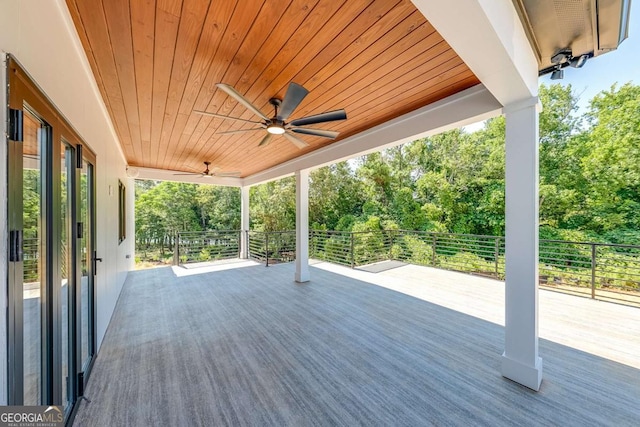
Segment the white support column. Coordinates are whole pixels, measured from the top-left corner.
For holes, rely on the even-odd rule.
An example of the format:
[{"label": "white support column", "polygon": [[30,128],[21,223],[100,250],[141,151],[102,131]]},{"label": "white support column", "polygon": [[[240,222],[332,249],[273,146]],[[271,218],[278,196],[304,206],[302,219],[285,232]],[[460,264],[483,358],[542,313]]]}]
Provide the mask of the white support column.
[{"label": "white support column", "polygon": [[309,177],[309,170],[297,170],[295,174],[296,178],[296,263],[295,282],[306,282],[310,280],[309,267],[309,238],[308,215]]},{"label": "white support column", "polygon": [[246,186],[240,187],[241,193],[241,223],[240,230],[241,228],[240,245],[240,258],[247,259],[249,254],[248,247],[249,240],[248,236],[250,220],[249,212],[250,204],[250,187]]},{"label": "white support column", "polygon": [[508,106],[504,110],[506,121],[506,213],[506,239],[505,270],[506,275],[505,304],[505,350],[502,357],[502,372],[503,376],[537,391],[540,386],[542,378],[542,360],[538,355],[538,205],[539,178],[538,171],[538,98],[534,97]]}]

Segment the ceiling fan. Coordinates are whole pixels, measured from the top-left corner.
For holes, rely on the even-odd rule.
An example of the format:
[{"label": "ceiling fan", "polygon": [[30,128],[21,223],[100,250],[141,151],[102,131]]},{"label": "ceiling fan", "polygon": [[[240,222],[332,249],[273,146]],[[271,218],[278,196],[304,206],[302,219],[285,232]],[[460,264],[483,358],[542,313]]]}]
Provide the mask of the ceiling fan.
[{"label": "ceiling fan", "polygon": [[302,126],[322,123],[332,121],[343,120],[347,118],[345,110],[341,109],[300,118],[287,122],[288,118],[299,105],[309,92],[301,85],[291,82],[288,87],[284,99],[272,98],[268,101],[274,108],[274,115],[270,118],[264,114],[231,86],[223,83],[215,85],[232,97],[254,114],[262,119],[262,121],[256,121],[201,111],[194,110],[195,113],[219,118],[239,121],[259,125],[258,127],[221,132],[218,134],[233,134],[261,130],[268,132],[261,141],[258,146],[266,146],[274,135],[282,135],[299,148],[304,148],[309,145],[293,133],[312,135],[333,139],[338,136],[339,132],[319,129],[308,128]]},{"label": "ceiling fan", "polygon": [[239,177],[242,173],[238,171],[228,172],[217,172],[221,169],[217,167],[210,169],[211,162],[205,160],[205,171],[198,173],[176,173],[172,175],[179,176],[198,176],[206,178],[219,177]]}]

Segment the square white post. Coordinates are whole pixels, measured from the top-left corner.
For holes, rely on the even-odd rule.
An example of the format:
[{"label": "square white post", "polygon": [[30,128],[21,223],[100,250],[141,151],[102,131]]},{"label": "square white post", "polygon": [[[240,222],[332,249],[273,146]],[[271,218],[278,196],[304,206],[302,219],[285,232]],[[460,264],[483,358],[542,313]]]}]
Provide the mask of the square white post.
[{"label": "square white post", "polygon": [[505,265],[505,350],[502,356],[502,375],[531,389],[538,391],[542,378],[542,360],[538,355],[538,224],[539,190],[538,159],[539,148],[538,133],[538,98],[534,97],[508,106],[504,110],[506,121],[506,150],[505,209],[506,223],[505,238],[506,242]]},{"label": "square white post", "polygon": [[244,185],[241,189],[241,228],[240,243],[240,259],[247,259],[249,254],[248,246],[249,242],[249,235],[248,237],[249,230],[250,218],[249,214],[250,204],[250,187]]},{"label": "square white post", "polygon": [[310,280],[309,267],[309,243],[308,208],[309,204],[308,200],[309,192],[309,170],[300,170],[295,172],[296,180],[296,262],[295,282],[306,282]]}]

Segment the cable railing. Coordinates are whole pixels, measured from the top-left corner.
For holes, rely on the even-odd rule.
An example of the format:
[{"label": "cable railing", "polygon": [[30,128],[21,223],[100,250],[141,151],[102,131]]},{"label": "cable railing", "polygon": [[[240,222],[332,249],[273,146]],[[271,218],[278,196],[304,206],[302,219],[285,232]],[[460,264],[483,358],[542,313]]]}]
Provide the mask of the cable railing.
[{"label": "cable railing", "polygon": [[[390,260],[484,276],[501,280],[505,279],[505,240],[503,236],[496,236],[400,230],[387,230],[359,232],[311,230],[309,234],[309,254],[312,258],[355,268],[378,262]],[[539,278],[541,286],[565,292],[601,299],[640,305],[640,246],[552,240],[539,240]],[[238,257],[241,231],[213,231],[209,232],[179,233],[174,256],[174,263],[178,264]],[[248,231],[248,257],[268,265],[294,261],[296,249],[295,231],[280,231],[274,232]]]},{"label": "cable railing", "polygon": [[178,233],[175,240],[174,255],[174,265],[235,258],[239,257],[240,243],[240,231],[234,230],[218,230],[214,231],[194,232],[182,232]]},{"label": "cable railing", "polygon": [[[495,236],[398,230],[386,230],[366,232],[344,232],[313,230],[310,234],[310,257],[355,268],[364,265],[386,260],[395,260],[413,264],[463,272],[503,280],[505,276],[505,240],[503,236]],[[551,240],[539,240],[539,278],[541,286],[570,293],[584,295],[593,298],[640,305],[640,246]]]},{"label": "cable railing", "polygon": [[267,237],[268,233],[256,231],[247,231],[248,239],[248,258],[261,262],[264,262],[267,266]]},{"label": "cable railing", "polygon": [[550,240],[540,241],[539,268],[540,284],[567,292],[586,295],[594,298],[618,301],[631,301],[640,305],[640,246],[634,245],[607,244],[591,242],[574,242]]},{"label": "cable railing", "polygon": [[504,280],[504,238],[500,236],[444,233],[436,233],[400,230],[395,232],[394,245],[392,249],[393,259],[403,261],[408,263],[470,273]]},{"label": "cable railing", "polygon": [[39,264],[40,262],[40,239],[36,237],[37,238],[23,238],[23,280],[26,282],[35,282],[40,280]]},{"label": "cable railing", "polygon": [[271,232],[249,231],[248,236],[249,236],[248,253],[249,258],[263,262],[268,266],[273,264],[290,262],[295,260],[296,244],[296,238],[295,231],[281,231]]},{"label": "cable railing", "polygon": [[354,246],[354,242],[353,233],[342,231],[321,231],[313,230],[310,232],[309,251],[310,257],[330,262],[337,264],[355,267]]},{"label": "cable railing", "polygon": [[[37,237],[23,238],[23,278],[24,282],[37,282],[41,280],[40,275],[40,238]],[[60,278],[68,278],[68,249],[65,242],[63,240],[60,247]],[[86,263],[83,258],[82,262],[83,274],[85,270],[84,267]]]}]

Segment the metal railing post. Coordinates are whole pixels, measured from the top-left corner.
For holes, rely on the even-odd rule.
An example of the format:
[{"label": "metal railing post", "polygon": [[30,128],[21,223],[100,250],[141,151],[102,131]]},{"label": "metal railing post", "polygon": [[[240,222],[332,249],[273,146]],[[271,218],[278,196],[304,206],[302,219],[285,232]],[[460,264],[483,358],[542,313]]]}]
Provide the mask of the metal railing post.
[{"label": "metal railing post", "polygon": [[264,266],[268,267],[269,265],[269,233],[267,232],[265,232],[265,255],[266,265]]},{"label": "metal railing post", "polygon": [[251,259],[250,239],[250,231],[248,230],[244,230],[243,232],[245,240],[245,252],[246,258],[247,260]]},{"label": "metal railing post", "polygon": [[495,240],[495,248],[494,252],[495,262],[495,274],[496,278],[499,278],[499,244],[500,237],[496,237]]},{"label": "metal railing post", "polygon": [[173,263],[175,266],[179,265],[179,259],[180,261],[179,254],[179,234],[177,231],[174,238],[175,239],[174,244],[174,256]]},{"label": "metal railing post", "polygon": [[354,234],[352,231],[350,234],[350,249],[351,267],[352,269],[355,268],[355,264],[354,243]]},{"label": "metal railing post", "polygon": [[434,234],[432,234],[432,266],[434,266],[435,268],[436,262],[436,235]]},{"label": "metal railing post", "polygon": [[591,298],[595,300],[595,294],[596,272],[596,245],[592,243],[591,246]]},{"label": "metal railing post", "polygon": [[389,255],[388,253],[389,258],[387,259],[392,260],[393,258],[392,250],[393,248],[393,230],[389,230],[388,232],[389,248]]}]

